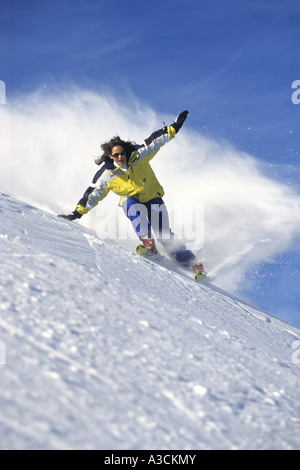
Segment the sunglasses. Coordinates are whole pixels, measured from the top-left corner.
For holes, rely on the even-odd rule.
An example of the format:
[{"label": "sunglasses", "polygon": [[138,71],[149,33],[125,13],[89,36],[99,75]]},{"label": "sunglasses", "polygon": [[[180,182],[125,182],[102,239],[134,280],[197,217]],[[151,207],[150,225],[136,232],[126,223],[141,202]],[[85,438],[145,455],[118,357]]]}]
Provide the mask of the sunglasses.
[{"label": "sunglasses", "polygon": [[120,156],[125,156],[126,154],[126,153],[124,150],[120,153],[116,153],[112,154],[113,159],[114,158],[118,158]]}]

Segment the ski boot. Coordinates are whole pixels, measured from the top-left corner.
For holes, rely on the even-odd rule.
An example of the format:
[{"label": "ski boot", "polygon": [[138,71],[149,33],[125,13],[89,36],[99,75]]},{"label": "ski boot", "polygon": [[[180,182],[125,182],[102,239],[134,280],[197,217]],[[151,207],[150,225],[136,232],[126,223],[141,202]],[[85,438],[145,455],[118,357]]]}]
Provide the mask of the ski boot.
[{"label": "ski boot", "polygon": [[194,277],[196,282],[200,282],[206,275],[203,264],[200,262],[194,262],[190,267],[190,268],[194,273]]},{"label": "ski boot", "polygon": [[142,245],[138,245],[136,248],[136,252],[140,255],[147,258],[148,257],[158,255],[158,251],[154,239],[148,239],[139,237],[142,243]]}]

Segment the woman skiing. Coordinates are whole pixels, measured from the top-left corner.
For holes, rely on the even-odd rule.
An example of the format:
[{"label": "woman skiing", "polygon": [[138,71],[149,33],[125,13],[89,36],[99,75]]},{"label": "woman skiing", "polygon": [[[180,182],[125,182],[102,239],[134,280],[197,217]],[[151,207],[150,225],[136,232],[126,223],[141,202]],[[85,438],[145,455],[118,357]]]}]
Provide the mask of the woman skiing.
[{"label": "woman skiing", "polygon": [[196,262],[196,256],[190,251],[186,249],[184,243],[176,241],[169,225],[169,218],[167,209],[163,201],[164,191],[149,163],[163,145],[173,139],[175,135],[181,128],[188,115],[188,111],[184,111],[178,115],[173,124],[154,132],[140,146],[129,141],[123,141],[118,135],[100,146],[104,153],[96,162],[101,167],[94,176],[92,184],[88,187],[83,196],[78,203],[75,210],[69,214],[60,216],[68,220],[78,219],[88,212],[107,196],[108,192],[112,191],[121,197],[120,204],[123,208],[125,214],[130,220],[138,237],[142,243],[143,256],[152,256],[158,253],[155,241],[154,235],[164,247],[169,256],[173,258],[184,267],[189,267],[196,273],[204,271],[203,264]]}]

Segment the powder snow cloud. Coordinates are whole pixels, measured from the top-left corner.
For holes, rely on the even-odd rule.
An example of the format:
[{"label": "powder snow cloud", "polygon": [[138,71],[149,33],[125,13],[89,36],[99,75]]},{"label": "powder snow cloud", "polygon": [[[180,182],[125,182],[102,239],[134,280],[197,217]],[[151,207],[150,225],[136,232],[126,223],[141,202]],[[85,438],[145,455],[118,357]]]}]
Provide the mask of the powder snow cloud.
[{"label": "powder snow cloud", "polygon": [[[173,141],[164,147],[154,159],[152,165],[166,192],[164,199],[172,216],[185,207],[201,208],[204,214],[203,221],[204,245],[199,253],[207,269],[215,275],[215,283],[224,289],[233,290],[250,267],[260,261],[267,261],[291,247],[300,234],[300,196],[296,189],[269,177],[260,162],[226,143],[210,139],[190,128],[187,120],[183,128]],[[100,144],[115,135],[141,143],[155,130],[163,126],[163,121],[170,125],[176,116],[159,115],[148,105],[131,96],[120,98],[107,93],[99,93],[74,87],[68,90],[60,89],[54,94],[40,88],[34,93],[13,100],[0,108],[0,126],[1,132],[0,155],[1,163],[0,190],[54,213],[72,211],[97,170],[93,159],[101,153]],[[93,211],[79,222],[101,235],[102,231],[100,211],[105,211],[119,223],[129,224],[117,206],[119,198],[111,194]],[[131,240],[119,242],[134,248],[137,241]]]}]

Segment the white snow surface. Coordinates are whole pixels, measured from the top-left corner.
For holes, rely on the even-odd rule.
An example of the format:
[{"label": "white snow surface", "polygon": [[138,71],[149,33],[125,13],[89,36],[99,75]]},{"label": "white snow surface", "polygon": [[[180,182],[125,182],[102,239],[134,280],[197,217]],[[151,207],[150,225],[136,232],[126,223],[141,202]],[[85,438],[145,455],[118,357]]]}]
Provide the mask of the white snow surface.
[{"label": "white snow surface", "polygon": [[113,241],[99,239],[90,231],[78,224],[65,221],[4,194],[0,194],[0,245],[1,249],[0,292],[0,342],[2,351],[0,405],[0,449],[168,449],[300,449],[299,359],[295,346],[299,344],[300,333],[298,329],[219,291],[207,284],[196,284],[192,279],[141,258]]}]

